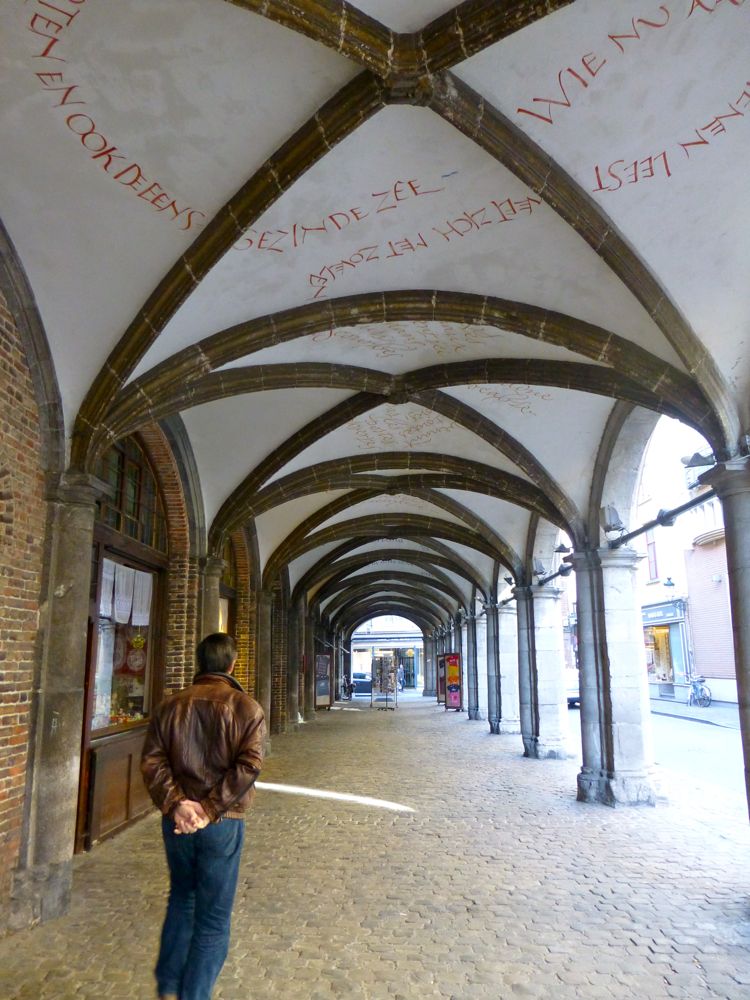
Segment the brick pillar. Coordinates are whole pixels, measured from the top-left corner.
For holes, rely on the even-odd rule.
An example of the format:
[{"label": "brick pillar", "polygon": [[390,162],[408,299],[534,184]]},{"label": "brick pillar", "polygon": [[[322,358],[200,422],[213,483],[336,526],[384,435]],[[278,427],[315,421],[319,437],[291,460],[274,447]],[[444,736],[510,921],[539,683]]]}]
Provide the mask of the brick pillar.
[{"label": "brick pillar", "polygon": [[305,648],[305,688],[304,711],[304,720],[308,722],[316,719],[315,696],[315,653],[316,649],[315,636],[315,623],[312,615],[308,614],[305,618],[304,640]]},{"label": "brick pillar", "polygon": [[204,560],[202,582],[202,637],[218,632],[220,621],[220,583],[226,564],[222,558],[214,556],[209,556]]},{"label": "brick pillar", "polygon": [[261,589],[258,595],[257,630],[256,648],[257,652],[256,668],[258,700],[265,714],[267,733],[270,734],[272,714],[271,698],[272,694],[272,614],[273,594],[269,590]]},{"label": "brick pillar", "polygon": [[287,666],[287,710],[286,731],[296,731],[298,727],[299,705],[300,644],[300,631],[299,604],[290,610],[288,617]]},{"label": "brick pillar", "polygon": [[428,636],[424,633],[424,680],[423,697],[436,697],[436,663],[435,658],[436,654],[435,645],[436,645],[434,635]]},{"label": "brick pillar", "polygon": [[502,715],[499,732],[505,734],[517,734],[521,732],[519,708],[519,675],[517,610],[514,603],[502,605],[498,608],[498,646],[500,677],[500,684],[502,695]]},{"label": "brick pillar", "polygon": [[16,927],[47,920],[65,913],[69,907],[76,819],[85,690],[85,671],[90,590],[91,553],[96,499],[107,489],[101,482],[85,474],[65,474],[52,504],[49,580],[40,613],[40,669],[35,692],[36,718],[33,775],[29,791],[28,842],[26,865],[14,874],[12,922]]},{"label": "brick pillar", "polygon": [[740,723],[745,769],[746,794],[750,808],[750,458],[743,455],[718,466],[701,476],[701,482],[713,486],[722,502],[726,544],[727,570],[731,607]]},{"label": "brick pillar", "polygon": [[638,603],[635,571],[638,554],[629,548],[605,549],[575,553],[569,559],[576,571],[582,739],[582,767],[578,777],[578,800],[589,802],[601,802],[612,806],[620,804],[655,804],[655,796],[651,779],[650,710],[640,608]]}]

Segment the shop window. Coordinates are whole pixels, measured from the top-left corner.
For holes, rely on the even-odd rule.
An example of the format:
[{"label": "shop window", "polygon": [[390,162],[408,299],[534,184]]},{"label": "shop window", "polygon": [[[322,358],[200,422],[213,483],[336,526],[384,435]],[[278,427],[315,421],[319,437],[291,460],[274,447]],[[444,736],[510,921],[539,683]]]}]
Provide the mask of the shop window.
[{"label": "shop window", "polygon": [[98,609],[96,620],[96,659],[94,668],[91,730],[95,732],[111,727],[143,720],[148,714],[151,679],[153,608],[157,574],[130,566],[105,556],[102,561]]},{"label": "shop window", "polygon": [[111,487],[111,495],[101,500],[98,505],[98,520],[118,532],[160,552],[167,552],[167,536],[165,515],[154,475],[142,450],[133,438],[127,438],[110,449],[102,460],[98,475]]}]

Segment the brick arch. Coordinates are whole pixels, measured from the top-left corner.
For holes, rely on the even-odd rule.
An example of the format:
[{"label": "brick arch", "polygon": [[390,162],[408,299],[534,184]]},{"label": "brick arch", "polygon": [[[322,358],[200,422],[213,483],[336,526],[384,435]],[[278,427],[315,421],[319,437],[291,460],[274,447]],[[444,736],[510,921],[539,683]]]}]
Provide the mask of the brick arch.
[{"label": "brick arch", "polygon": [[361,540],[354,540],[347,543],[317,562],[300,578],[294,589],[293,600],[297,599],[322,581],[329,583],[339,580],[356,570],[382,560],[401,561],[433,572],[435,567],[442,567],[466,579],[479,591],[486,601],[489,593],[487,585],[473,569],[462,561],[458,555],[429,554],[418,549],[379,548],[377,552],[367,551],[358,554],[348,555],[349,552],[361,546]]},{"label": "brick arch", "polygon": [[197,636],[199,577],[197,557],[191,550],[190,535],[190,518],[177,461],[164,433],[158,425],[152,424],[142,429],[138,437],[149,460],[163,498],[168,534],[167,615],[166,622],[165,677],[165,692],[178,690],[187,683],[194,672]]},{"label": "brick arch", "polygon": [[41,464],[50,482],[55,482],[64,469],[65,455],[65,435],[62,405],[53,363],[43,324],[37,308],[33,293],[20,260],[5,228],[0,221],[0,325],[12,331],[13,338],[20,343],[20,352],[23,356],[23,370],[28,375],[36,405],[36,417],[40,439],[37,448],[41,458]]}]

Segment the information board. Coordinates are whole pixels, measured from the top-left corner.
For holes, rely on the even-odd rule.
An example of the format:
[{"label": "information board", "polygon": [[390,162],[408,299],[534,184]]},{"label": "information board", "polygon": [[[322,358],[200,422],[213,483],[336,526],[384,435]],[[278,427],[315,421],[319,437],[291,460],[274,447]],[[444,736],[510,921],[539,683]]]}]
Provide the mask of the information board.
[{"label": "information board", "polygon": [[330,707],[332,702],[331,667],[331,656],[328,654],[317,654],[315,660],[315,687],[316,707]]},{"label": "information board", "polygon": [[438,654],[436,658],[437,676],[437,698],[438,704],[445,702],[446,684],[446,675],[445,671],[446,665],[446,656],[443,654]]},{"label": "information board", "polygon": [[460,711],[462,706],[461,662],[459,653],[451,653],[445,655],[445,677],[446,685],[445,706],[446,710],[453,709]]}]

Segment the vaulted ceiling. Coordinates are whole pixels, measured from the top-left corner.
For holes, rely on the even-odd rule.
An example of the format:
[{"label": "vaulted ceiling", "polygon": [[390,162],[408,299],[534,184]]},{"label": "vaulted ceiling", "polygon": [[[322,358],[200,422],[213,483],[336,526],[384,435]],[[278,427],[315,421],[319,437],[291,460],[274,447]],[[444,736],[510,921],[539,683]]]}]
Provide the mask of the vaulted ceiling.
[{"label": "vaulted ceiling", "polygon": [[196,470],[210,548],[219,552],[226,533],[251,524],[265,581],[287,574],[292,593],[315,600],[343,628],[378,610],[397,609],[427,625],[495,593],[504,574],[523,581],[540,538],[589,542],[605,466],[626,413],[667,413],[699,429],[721,457],[734,453],[750,425],[750,297],[747,290],[750,220],[746,173],[750,143],[750,4],[740,0],[545,0],[470,0],[455,7],[441,0],[160,0],[31,0],[0,11],[4,68],[0,216],[32,291],[51,352],[72,469],[91,470],[112,441],[158,420],[182,420]]}]

